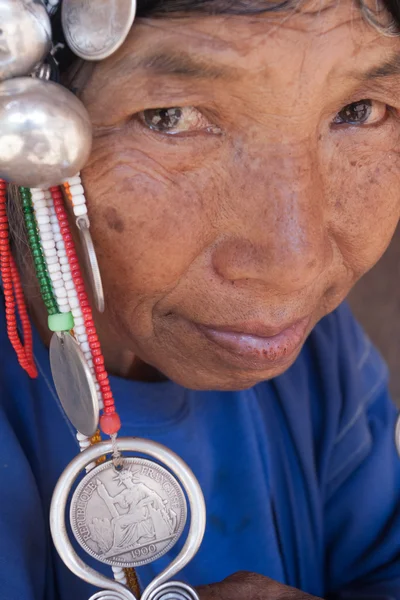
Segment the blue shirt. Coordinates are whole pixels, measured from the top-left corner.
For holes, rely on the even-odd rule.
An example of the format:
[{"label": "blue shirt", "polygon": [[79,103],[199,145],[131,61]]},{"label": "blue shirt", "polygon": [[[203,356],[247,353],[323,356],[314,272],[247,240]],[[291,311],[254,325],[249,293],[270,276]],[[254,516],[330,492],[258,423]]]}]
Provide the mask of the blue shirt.
[{"label": "blue shirt", "polygon": [[[110,378],[123,424],[122,435],[150,438],[170,447],[188,463],[201,483],[207,505],[208,518],[205,539],[197,556],[178,578],[194,585],[216,582],[239,570],[257,572],[320,597],[378,599],[400,598],[400,465],[394,445],[395,409],[388,396],[386,366],[354,319],[345,304],[315,327],[294,365],[280,377],[240,392],[189,391],[171,382],[143,383]],[[49,533],[48,514],[52,491],[62,470],[78,451],[75,436],[60,407],[51,378],[47,351],[36,334],[34,345],[40,376],[33,382],[21,371],[2,325],[0,333],[0,600],[86,600],[95,591],[66,570],[52,546]],[[180,543],[164,558],[137,571],[144,585],[179,551]],[[110,575],[110,567],[95,563],[102,572]]]}]

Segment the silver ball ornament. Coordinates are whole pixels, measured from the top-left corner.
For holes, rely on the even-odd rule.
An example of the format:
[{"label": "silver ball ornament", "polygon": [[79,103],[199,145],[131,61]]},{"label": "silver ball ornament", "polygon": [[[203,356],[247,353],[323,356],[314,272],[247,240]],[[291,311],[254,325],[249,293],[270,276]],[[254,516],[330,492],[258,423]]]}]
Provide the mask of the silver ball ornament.
[{"label": "silver ball ornament", "polygon": [[15,78],[0,83],[0,177],[9,182],[28,187],[46,188],[63,183],[68,178],[73,176],[83,168],[90,155],[92,139],[92,130],[89,116],[84,106],[70,91],[55,83],[32,78]]},{"label": "silver ball ornament", "polygon": [[44,58],[50,50],[51,44],[51,23],[45,7],[41,0],[0,0],[0,81],[11,78],[29,74]]}]

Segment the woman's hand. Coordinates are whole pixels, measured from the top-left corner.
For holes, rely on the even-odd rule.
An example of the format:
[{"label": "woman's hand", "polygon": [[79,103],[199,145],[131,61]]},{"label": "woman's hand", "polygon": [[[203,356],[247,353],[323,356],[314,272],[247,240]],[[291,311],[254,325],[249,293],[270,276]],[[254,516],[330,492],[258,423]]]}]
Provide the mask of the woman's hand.
[{"label": "woman's hand", "polygon": [[220,583],[199,587],[198,592],[201,600],[312,600],[317,598],[294,588],[279,583],[273,580],[255,573],[243,572],[238,572]]}]

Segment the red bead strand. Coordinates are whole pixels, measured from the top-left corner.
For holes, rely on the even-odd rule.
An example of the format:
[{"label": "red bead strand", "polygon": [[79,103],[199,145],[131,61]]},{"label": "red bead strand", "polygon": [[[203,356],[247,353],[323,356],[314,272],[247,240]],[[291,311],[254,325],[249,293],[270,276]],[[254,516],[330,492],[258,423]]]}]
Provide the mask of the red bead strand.
[{"label": "red bead strand", "polygon": [[[32,331],[26,307],[19,275],[11,251],[9,240],[9,232],[8,219],[6,209],[6,193],[7,185],[5,181],[0,178],[0,267],[5,299],[6,325],[9,339],[17,355],[19,363],[32,379],[38,376],[34,360],[33,353]],[[18,332],[16,314],[16,306],[19,312],[23,335],[24,344],[22,344]]]},{"label": "red bead strand", "polygon": [[68,217],[64,204],[63,195],[60,187],[51,187],[50,191],[53,199],[55,211],[58,218],[61,234],[62,234],[74,284],[78,292],[78,296],[85,324],[88,334],[88,341],[94,360],[101,359],[95,363],[95,369],[96,377],[101,389],[104,401],[104,409],[103,414],[100,419],[100,427],[105,434],[110,435],[117,433],[121,426],[120,420],[115,408],[115,404],[113,395],[110,389],[108,375],[104,365],[104,360],[93,319],[92,312],[86,291],[75,248],[69,228]]}]

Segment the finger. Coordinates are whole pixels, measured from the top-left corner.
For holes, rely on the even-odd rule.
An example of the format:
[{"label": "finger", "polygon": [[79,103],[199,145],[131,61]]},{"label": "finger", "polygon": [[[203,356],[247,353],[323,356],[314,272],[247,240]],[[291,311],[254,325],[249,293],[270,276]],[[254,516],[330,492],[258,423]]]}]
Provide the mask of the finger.
[{"label": "finger", "polygon": [[199,596],[200,600],[224,600],[220,593],[220,588],[221,584],[215,584],[209,585],[202,586],[196,589]]},{"label": "finger", "polygon": [[272,595],[268,594],[269,585],[276,583],[271,580],[255,573],[243,572],[237,572],[219,583],[205,586],[198,588],[198,592],[201,600],[269,600],[275,597]]}]

